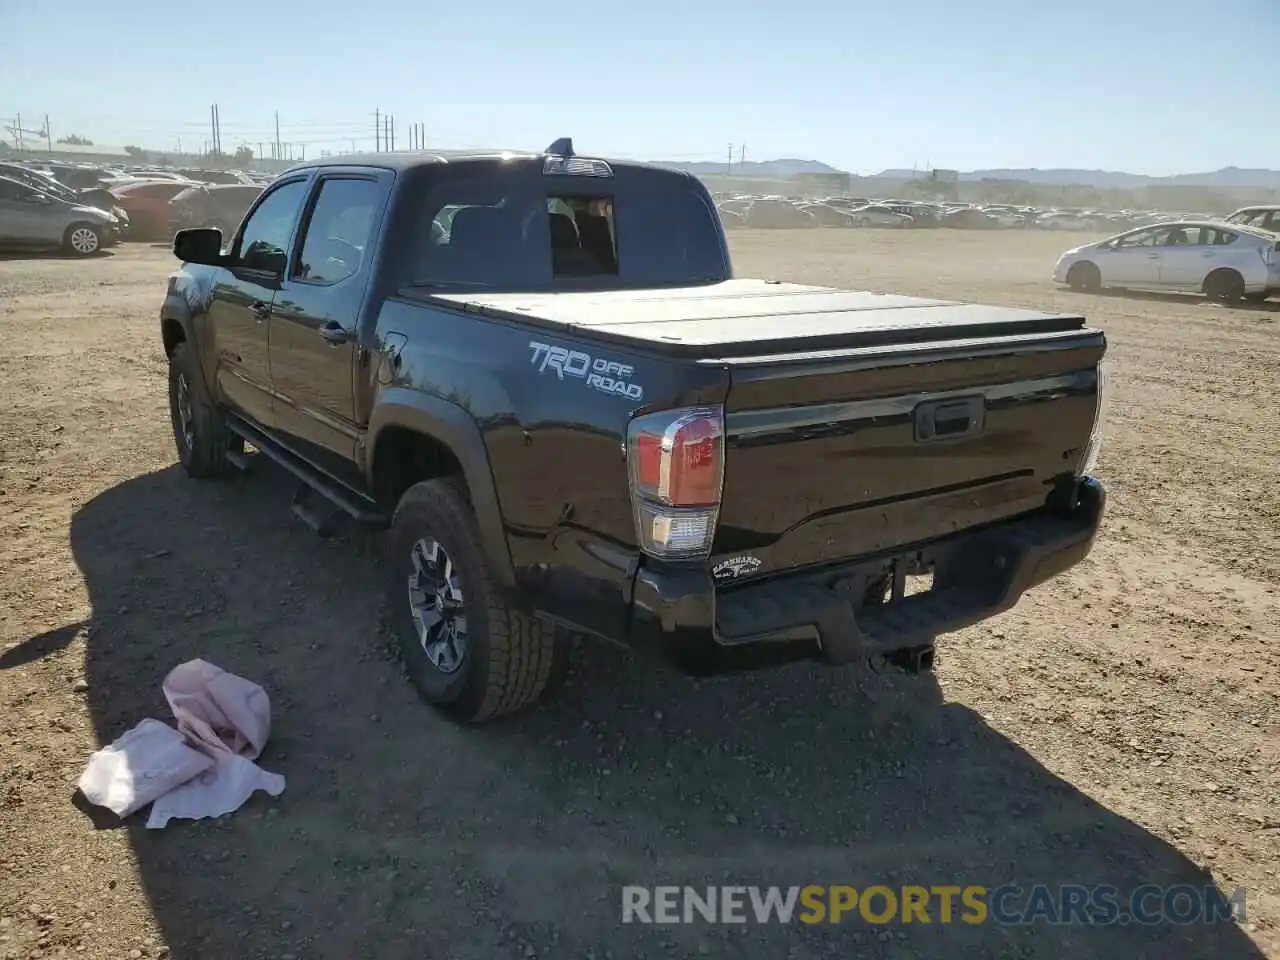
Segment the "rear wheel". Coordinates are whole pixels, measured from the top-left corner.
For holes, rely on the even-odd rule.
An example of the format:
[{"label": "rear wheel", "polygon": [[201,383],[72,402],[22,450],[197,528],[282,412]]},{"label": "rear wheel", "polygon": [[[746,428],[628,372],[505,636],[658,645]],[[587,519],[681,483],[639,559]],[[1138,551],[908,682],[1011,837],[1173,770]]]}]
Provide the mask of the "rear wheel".
[{"label": "rear wheel", "polygon": [[390,531],[387,594],[394,629],[409,677],[420,695],[432,705],[463,721],[476,722],[525,707],[540,697],[554,677],[559,653],[553,627],[527,614],[510,608],[504,601],[488,567],[474,513],[461,483],[450,478],[417,483],[406,491],[396,508]]},{"label": "rear wheel", "polygon": [[77,223],[70,225],[64,235],[63,247],[67,252],[75,256],[90,256],[99,252],[102,246],[102,236],[98,227],[88,223]]},{"label": "rear wheel", "polygon": [[1074,290],[1082,292],[1097,292],[1102,289],[1100,269],[1093,262],[1083,261],[1075,264],[1069,269],[1066,280],[1069,286]]},{"label": "rear wheel", "polygon": [[1213,272],[1206,279],[1204,286],[1204,292],[1210,299],[1221,302],[1237,302],[1244,298],[1245,292],[1244,280],[1240,274],[1233,270],[1222,269]]}]

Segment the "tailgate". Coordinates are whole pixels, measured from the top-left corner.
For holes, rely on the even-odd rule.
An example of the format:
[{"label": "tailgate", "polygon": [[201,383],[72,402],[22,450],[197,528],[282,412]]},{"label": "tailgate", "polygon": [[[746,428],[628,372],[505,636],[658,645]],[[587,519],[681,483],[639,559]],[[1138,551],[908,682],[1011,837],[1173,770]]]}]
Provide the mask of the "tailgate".
[{"label": "tailgate", "polygon": [[1055,481],[1074,472],[1089,441],[1096,409],[1099,364],[1106,349],[1101,331],[1078,329],[1007,337],[899,345],[835,354],[730,362],[731,385],[726,404],[726,454],[724,487],[712,563],[719,578],[767,573],[865,555],[925,541],[1042,507]]}]

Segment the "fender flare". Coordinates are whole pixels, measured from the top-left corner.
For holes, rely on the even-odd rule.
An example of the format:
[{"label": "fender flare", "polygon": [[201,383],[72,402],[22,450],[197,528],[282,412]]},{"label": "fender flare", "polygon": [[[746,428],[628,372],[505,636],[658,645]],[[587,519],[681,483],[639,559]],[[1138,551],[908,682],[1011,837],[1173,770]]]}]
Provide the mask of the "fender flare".
[{"label": "fender flare", "polygon": [[183,297],[170,293],[166,297],[161,309],[160,317],[163,337],[163,327],[171,322],[175,322],[182,328],[185,342],[196,351],[198,368],[206,390],[210,396],[214,396],[213,383],[213,372],[208,365],[208,359],[188,303]]},{"label": "fender flare", "polygon": [[479,426],[469,412],[449,400],[405,388],[390,388],[383,391],[371,414],[364,442],[364,471],[370,489],[374,489],[374,459],[380,434],[388,427],[403,427],[433,439],[448,447],[461,465],[491,572],[503,587],[514,587],[516,582],[503,519],[486,447]]}]

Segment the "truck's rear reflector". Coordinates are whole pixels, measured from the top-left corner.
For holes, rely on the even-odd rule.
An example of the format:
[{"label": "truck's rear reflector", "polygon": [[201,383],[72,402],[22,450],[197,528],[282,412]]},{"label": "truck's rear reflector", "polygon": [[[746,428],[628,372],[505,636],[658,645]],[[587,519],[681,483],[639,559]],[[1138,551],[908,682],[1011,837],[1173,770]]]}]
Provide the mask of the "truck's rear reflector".
[{"label": "truck's rear reflector", "polygon": [[708,556],[711,549],[723,483],[724,467],[724,416],[721,408],[685,408],[647,415],[633,420],[628,429],[629,477],[639,545],[647,554],[668,559],[688,559]]}]

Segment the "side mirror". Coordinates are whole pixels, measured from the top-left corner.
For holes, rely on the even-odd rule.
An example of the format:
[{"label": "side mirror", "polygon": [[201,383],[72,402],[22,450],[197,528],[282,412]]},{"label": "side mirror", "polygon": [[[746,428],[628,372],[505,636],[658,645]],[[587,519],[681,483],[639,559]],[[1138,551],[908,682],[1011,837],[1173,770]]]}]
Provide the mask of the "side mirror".
[{"label": "side mirror", "polygon": [[185,263],[190,263],[213,266],[218,266],[223,264],[222,247],[222,232],[216,228],[192,228],[178,231],[173,241],[173,251],[176,258]]},{"label": "side mirror", "polygon": [[22,199],[28,203],[42,205],[48,205],[54,202],[52,198],[42,193],[33,193],[25,195]]}]

